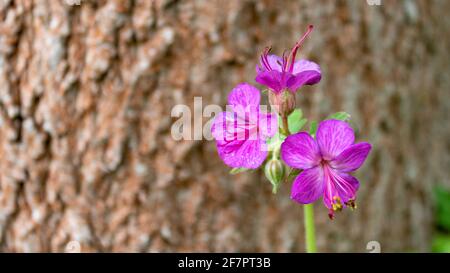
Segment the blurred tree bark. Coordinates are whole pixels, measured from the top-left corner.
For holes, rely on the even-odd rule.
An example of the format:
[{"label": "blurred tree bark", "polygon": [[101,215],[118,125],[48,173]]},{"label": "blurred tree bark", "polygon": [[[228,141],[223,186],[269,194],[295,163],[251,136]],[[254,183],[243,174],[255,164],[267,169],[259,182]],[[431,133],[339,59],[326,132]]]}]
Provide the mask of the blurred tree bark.
[{"label": "blurred tree bark", "polygon": [[204,104],[225,104],[227,93],[240,81],[253,81],[258,55],[265,46],[272,44],[277,54],[291,46],[311,22],[316,29],[300,54],[319,63],[323,70],[323,80],[318,86],[303,89],[298,100],[307,116],[317,119],[324,118],[327,113],[346,110],[359,127],[358,139],[371,141],[374,149],[365,167],[355,174],[362,182],[357,211],[339,213],[335,221],[328,221],[326,209],[319,203],[315,205],[319,251],[366,251],[367,242],[374,240],[381,244],[381,251],[429,251],[433,219],[431,189],[435,183],[449,183],[449,47],[449,1],[382,1],[382,6],[370,6],[364,1],[273,1],[227,1],[123,0],[100,1],[0,0],[0,251],[28,252],[64,250],[69,241],[79,241],[82,251],[303,251],[302,209],[288,198],[290,185],[285,184],[278,195],[272,195],[270,186],[260,172],[231,176],[216,154],[214,143],[209,141],[176,141],[170,136],[171,108],[178,103],[193,106],[194,96],[201,96]]}]

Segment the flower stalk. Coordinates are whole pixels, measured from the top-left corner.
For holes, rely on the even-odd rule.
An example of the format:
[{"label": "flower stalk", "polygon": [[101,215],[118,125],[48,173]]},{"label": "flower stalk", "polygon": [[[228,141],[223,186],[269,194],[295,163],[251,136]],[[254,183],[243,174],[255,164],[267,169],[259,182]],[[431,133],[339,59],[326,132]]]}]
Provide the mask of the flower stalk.
[{"label": "flower stalk", "polygon": [[290,132],[288,124],[288,117],[287,115],[283,115],[281,116],[282,122],[282,129],[284,133],[286,136],[290,135]]},{"label": "flower stalk", "polygon": [[309,253],[317,253],[315,234],[314,216],[314,212],[313,203],[309,204],[306,204],[302,207],[304,207],[304,220],[305,232],[306,252]]},{"label": "flower stalk", "polygon": [[[305,242],[306,252],[309,253],[316,253],[317,251],[315,233],[314,212],[313,203],[309,203],[311,204],[305,204],[303,205],[304,211],[304,218],[305,238]],[[290,133],[288,125],[288,118],[285,114],[281,116],[282,122],[282,129],[284,133],[289,137]]]}]

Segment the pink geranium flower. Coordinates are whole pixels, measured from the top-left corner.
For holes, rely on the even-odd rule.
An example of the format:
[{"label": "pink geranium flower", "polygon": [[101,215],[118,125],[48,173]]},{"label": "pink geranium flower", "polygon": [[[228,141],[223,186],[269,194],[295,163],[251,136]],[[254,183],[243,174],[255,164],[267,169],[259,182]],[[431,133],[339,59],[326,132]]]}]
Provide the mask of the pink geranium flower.
[{"label": "pink geranium flower", "polygon": [[319,65],[313,62],[306,60],[295,60],[297,52],[302,43],[312,30],[314,26],[310,25],[307,31],[290,51],[289,55],[284,54],[280,57],[275,55],[269,55],[270,48],[266,48],[260,58],[260,66],[257,66],[256,71],[257,71],[256,82],[266,86],[272,91],[277,94],[284,90],[287,90],[294,93],[301,87],[304,85],[312,85],[318,83],[321,79],[321,71]]},{"label": "pink geranium flower", "polygon": [[281,158],[291,167],[303,170],[299,176],[294,180],[291,191],[291,198],[297,202],[302,204],[306,204],[314,202],[322,196],[326,207],[329,209],[329,215],[332,219],[335,212],[347,206],[354,208],[355,206],[356,193],[359,187],[359,181],[348,173],[358,169],[363,164],[371,149],[371,144],[364,142],[354,144],[355,135],[353,130],[347,122],[336,120],[327,120],[320,123],[315,139],[305,132],[299,133],[289,136],[281,146]]},{"label": "pink geranium flower", "polygon": [[267,156],[267,152],[266,141],[278,131],[277,118],[275,114],[262,112],[260,108],[260,91],[248,83],[242,83],[235,87],[229,95],[228,100],[230,111],[219,113],[215,118],[211,128],[212,134],[216,141],[216,144],[219,155],[226,165],[235,168],[241,168],[256,169],[262,164]]}]

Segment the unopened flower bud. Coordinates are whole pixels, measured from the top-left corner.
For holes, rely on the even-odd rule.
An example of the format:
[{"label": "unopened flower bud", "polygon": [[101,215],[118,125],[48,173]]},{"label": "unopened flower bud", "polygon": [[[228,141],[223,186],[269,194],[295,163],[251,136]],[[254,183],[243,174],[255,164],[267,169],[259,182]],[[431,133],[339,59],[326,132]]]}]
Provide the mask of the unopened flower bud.
[{"label": "unopened flower bud", "polygon": [[282,91],[278,93],[274,92],[269,92],[269,101],[271,105],[280,116],[288,116],[293,112],[296,107],[295,93],[291,92],[288,90],[282,90]]},{"label": "unopened flower bud", "polygon": [[272,192],[275,194],[275,192],[276,194],[280,184],[284,178],[285,174],[285,167],[281,160],[277,159],[272,159],[266,163],[264,171],[265,173],[266,178],[270,181],[273,186]]}]

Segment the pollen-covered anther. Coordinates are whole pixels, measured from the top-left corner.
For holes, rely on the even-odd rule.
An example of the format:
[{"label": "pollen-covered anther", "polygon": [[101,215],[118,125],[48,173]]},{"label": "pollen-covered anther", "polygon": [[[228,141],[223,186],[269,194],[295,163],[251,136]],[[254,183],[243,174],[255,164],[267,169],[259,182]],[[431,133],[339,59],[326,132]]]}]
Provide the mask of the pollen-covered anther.
[{"label": "pollen-covered anther", "polygon": [[345,205],[349,207],[353,210],[357,208],[357,206],[354,199],[352,199],[348,200],[346,203],[345,201]]},{"label": "pollen-covered anther", "polygon": [[333,211],[341,211],[343,207],[342,204],[340,197],[336,196],[334,196],[333,199],[332,207]]}]

